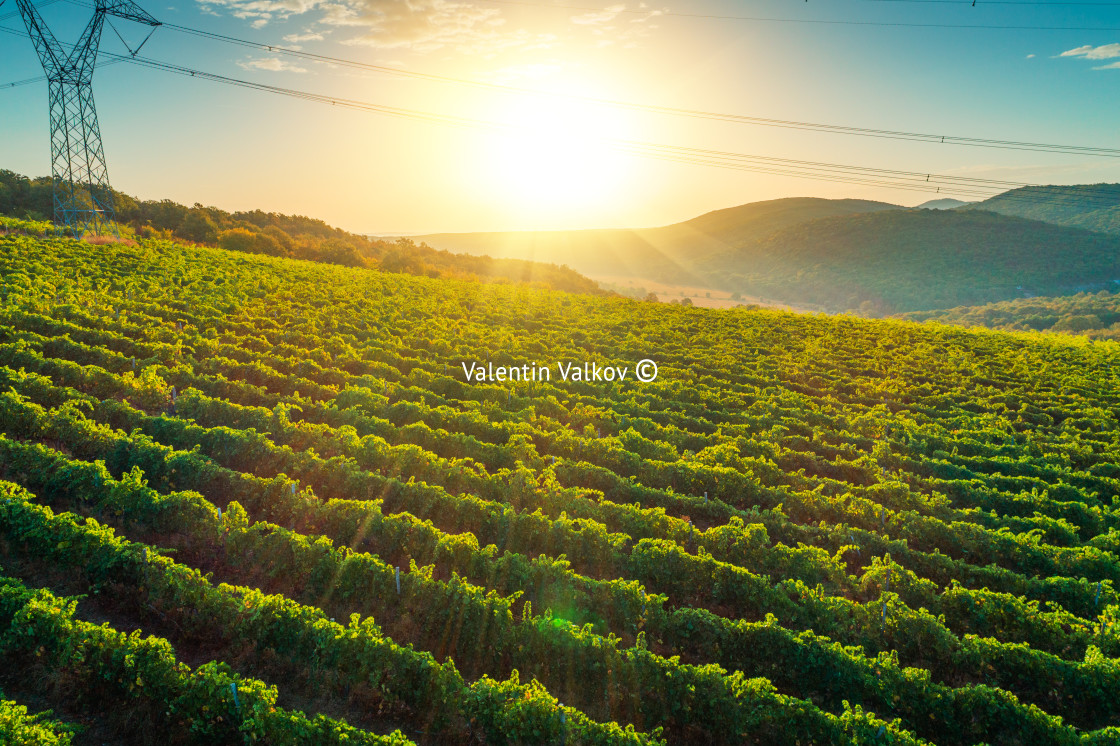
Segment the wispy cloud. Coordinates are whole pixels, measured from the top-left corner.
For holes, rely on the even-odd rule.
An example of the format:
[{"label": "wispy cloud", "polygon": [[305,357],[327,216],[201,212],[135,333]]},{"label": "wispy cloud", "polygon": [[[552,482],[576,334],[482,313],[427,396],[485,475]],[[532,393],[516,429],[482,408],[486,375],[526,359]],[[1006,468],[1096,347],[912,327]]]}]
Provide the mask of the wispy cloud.
[{"label": "wispy cloud", "polygon": [[238,61],[238,65],[244,69],[249,70],[255,69],[276,72],[307,73],[306,69],[282,59],[274,57],[268,57],[242,61]]},{"label": "wispy cloud", "polygon": [[289,34],[284,37],[285,41],[292,44],[297,44],[309,41],[316,41],[323,40],[325,36],[321,33],[313,32],[308,32],[300,34]]},{"label": "wispy cloud", "polygon": [[1101,66],[1097,66],[1092,69],[1096,70],[1115,69],[1120,69],[1120,61]]},{"label": "wispy cloud", "polygon": [[596,39],[595,46],[604,47],[620,44],[627,48],[636,46],[636,40],[648,35],[650,30],[658,27],[647,22],[662,15],[664,11],[652,9],[644,3],[639,3],[635,10],[629,10],[625,4],[618,4],[607,6],[602,9],[571,17],[572,24],[589,28]]},{"label": "wispy cloud", "polygon": [[576,41],[581,34],[588,34],[592,43],[602,46],[617,44],[631,45],[657,27],[648,22],[664,13],[643,3],[632,5],[616,3],[573,17],[569,32],[560,36],[551,29],[532,31],[508,24],[501,8],[489,7],[471,0],[198,0],[201,11],[215,14],[221,10],[258,28],[274,21],[307,14],[320,29],[284,37],[289,44],[322,39],[330,29],[345,29],[352,34],[341,43],[424,53],[444,49],[490,58],[502,52],[552,49],[561,44]]},{"label": "wispy cloud", "polygon": [[201,9],[205,12],[215,14],[214,7],[226,7],[234,17],[246,20],[252,20],[255,27],[263,26],[275,18],[284,18],[305,13],[312,9],[319,4],[320,0],[200,0]]},{"label": "wispy cloud", "polygon": [[1063,52],[1058,56],[1062,57],[1080,57],[1092,60],[1097,60],[1110,59],[1120,57],[1120,43],[1113,43],[1095,47],[1091,45],[1086,45]]},{"label": "wispy cloud", "polygon": [[[234,17],[250,21],[258,27],[274,19],[283,19],[315,11],[319,14],[318,23],[328,27],[343,27],[359,32],[345,42],[389,49],[404,49],[422,52],[450,48],[473,54],[491,54],[506,48],[538,48],[549,45],[556,38],[550,34],[535,34],[505,27],[501,10],[474,4],[466,0],[199,0],[202,11],[212,13],[222,7]],[[293,35],[301,40],[322,39],[321,35]]]},{"label": "wispy cloud", "polygon": [[626,5],[621,4],[606,7],[601,11],[596,11],[572,17],[571,21],[576,24],[581,25],[598,25],[611,22],[621,13],[626,9]]},{"label": "wispy cloud", "polygon": [[322,6],[325,12],[322,24],[359,28],[361,34],[346,41],[350,44],[360,44],[386,49],[403,49],[422,52],[451,48],[464,53],[488,56],[503,50],[545,48],[555,41],[554,35],[531,33],[522,29],[511,29],[506,26],[500,10],[452,0],[342,0]]}]

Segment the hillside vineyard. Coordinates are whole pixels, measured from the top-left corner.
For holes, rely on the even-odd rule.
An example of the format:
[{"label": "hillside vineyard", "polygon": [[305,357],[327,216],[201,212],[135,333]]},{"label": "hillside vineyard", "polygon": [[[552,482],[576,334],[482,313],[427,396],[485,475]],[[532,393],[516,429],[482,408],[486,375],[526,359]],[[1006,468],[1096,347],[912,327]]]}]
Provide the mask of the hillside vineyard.
[{"label": "hillside vineyard", "polygon": [[[1120,475],[1118,347],[1079,339],[1041,339],[912,323],[746,310],[721,312],[504,285],[429,279],[150,242],[130,249],[13,235],[0,241],[0,728],[28,727],[33,743],[68,742],[73,724],[103,743],[947,744],[1115,744],[1120,741]],[[660,367],[654,382],[466,381],[462,365],[634,364],[647,357]]]}]

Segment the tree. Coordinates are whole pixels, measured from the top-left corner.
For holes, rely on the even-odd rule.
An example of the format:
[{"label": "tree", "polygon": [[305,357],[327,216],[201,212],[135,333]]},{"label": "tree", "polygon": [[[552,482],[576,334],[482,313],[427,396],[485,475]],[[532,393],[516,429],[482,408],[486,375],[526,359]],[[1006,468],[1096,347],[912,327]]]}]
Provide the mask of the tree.
[{"label": "tree", "polygon": [[218,243],[221,248],[232,251],[279,256],[286,255],[278,240],[269,235],[254,232],[244,228],[234,228],[220,233]]},{"label": "tree", "polygon": [[318,261],[354,267],[360,267],[365,266],[365,261],[355,246],[340,239],[332,238],[323,241],[320,246],[318,254]]},{"label": "tree", "polygon": [[282,251],[282,255],[287,256],[291,256],[295,247],[294,241],[290,235],[282,229],[275,225],[268,225],[262,232],[263,235],[270,237],[276,241]]},{"label": "tree", "polygon": [[175,231],[176,235],[196,243],[216,244],[218,238],[218,226],[209,216],[199,209],[191,209]]}]

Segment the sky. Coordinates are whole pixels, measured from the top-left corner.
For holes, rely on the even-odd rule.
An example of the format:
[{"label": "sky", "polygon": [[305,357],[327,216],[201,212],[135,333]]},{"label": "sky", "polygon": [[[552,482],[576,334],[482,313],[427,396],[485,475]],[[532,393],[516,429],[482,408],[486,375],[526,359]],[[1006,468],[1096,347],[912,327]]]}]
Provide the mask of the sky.
[{"label": "sky", "polygon": [[[925,186],[919,178],[815,168],[811,179],[789,160],[936,175],[1039,184],[1120,182],[1120,158],[922,142],[705,118],[663,109],[989,140],[1120,148],[1120,0],[965,2],[954,0],[706,0],[607,4],[587,0],[175,0],[170,4],[143,0],[139,5],[168,26],[158,28],[137,56],[235,79],[372,105],[363,109],[253,90],[114,59],[139,45],[150,29],[120,18],[104,30],[94,91],[112,186],[135,197],[309,215],[351,231],[381,235],[476,231],[660,226],[746,202],[795,196],[850,197],[912,205],[945,195],[975,200],[1002,187]],[[50,174],[46,81],[8,86],[43,74],[13,0],[0,3],[0,32],[0,167],[33,176]],[[75,42],[92,11],[87,0],[35,0],[60,41]],[[201,37],[184,27],[318,55],[315,59]],[[762,165],[741,155],[788,160]]]}]

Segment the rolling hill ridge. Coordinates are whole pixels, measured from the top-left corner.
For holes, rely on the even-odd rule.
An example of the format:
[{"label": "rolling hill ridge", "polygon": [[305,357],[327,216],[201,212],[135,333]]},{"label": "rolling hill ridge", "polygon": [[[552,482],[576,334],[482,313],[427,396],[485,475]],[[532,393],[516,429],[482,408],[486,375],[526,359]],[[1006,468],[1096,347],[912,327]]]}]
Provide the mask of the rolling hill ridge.
[{"label": "rolling hill ridge", "polygon": [[950,209],[910,209],[881,202],[796,198],[753,203],[706,214],[679,224],[644,230],[453,234],[428,235],[417,239],[435,247],[459,252],[516,257],[565,265],[590,276],[626,276],[657,281],[698,284],[830,312],[853,310],[876,315],[987,303],[1034,295],[1059,295],[1105,288],[1120,276],[1120,238],[1075,225],[1061,225],[1025,216],[1002,214],[977,205]]},{"label": "rolling hill ridge", "polygon": [[964,208],[985,210],[1057,224],[1120,235],[1120,184],[1103,184],[1064,186],[1031,186],[1010,191]]}]

